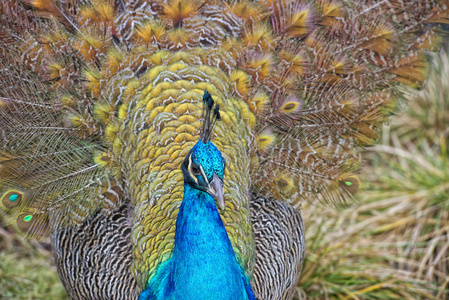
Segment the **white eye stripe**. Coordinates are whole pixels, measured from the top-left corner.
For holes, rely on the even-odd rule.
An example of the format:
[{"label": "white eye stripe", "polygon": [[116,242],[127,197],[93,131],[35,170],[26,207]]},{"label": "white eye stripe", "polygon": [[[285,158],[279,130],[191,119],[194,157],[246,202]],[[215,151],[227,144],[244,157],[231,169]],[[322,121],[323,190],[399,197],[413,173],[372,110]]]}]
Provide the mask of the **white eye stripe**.
[{"label": "white eye stripe", "polygon": [[198,185],[198,181],[196,177],[192,172],[191,170],[192,162],[192,155],[189,155],[188,160],[188,168],[187,168],[190,174],[190,177],[194,180],[197,185]]},{"label": "white eye stripe", "polygon": [[208,180],[206,175],[204,171],[202,166],[200,165],[199,165],[201,173],[206,183],[207,182],[208,184]]},{"label": "white eye stripe", "polygon": [[[188,170],[190,174],[191,177],[193,178],[197,185],[199,185],[199,183],[196,177],[197,176],[193,174],[192,168],[193,164],[192,159],[192,155],[190,155],[188,159]],[[200,164],[196,166],[199,167],[201,174],[206,183],[210,183],[209,182],[202,166]]]}]

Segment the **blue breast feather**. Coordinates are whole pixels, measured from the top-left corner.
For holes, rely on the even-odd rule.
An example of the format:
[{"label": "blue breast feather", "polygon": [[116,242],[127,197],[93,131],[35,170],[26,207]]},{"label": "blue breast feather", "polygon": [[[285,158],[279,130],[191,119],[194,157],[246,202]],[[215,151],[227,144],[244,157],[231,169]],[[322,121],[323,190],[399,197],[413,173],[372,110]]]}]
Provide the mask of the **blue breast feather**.
[{"label": "blue breast feather", "polygon": [[139,300],[165,300],[172,299],[195,300],[200,299],[233,300],[250,300],[255,298],[247,277],[244,273],[237,260],[216,206],[213,197],[206,193],[195,189],[185,183],[184,190],[184,198],[177,217],[174,250],[172,257],[159,266],[155,275],[150,282],[146,290],[141,293]]}]

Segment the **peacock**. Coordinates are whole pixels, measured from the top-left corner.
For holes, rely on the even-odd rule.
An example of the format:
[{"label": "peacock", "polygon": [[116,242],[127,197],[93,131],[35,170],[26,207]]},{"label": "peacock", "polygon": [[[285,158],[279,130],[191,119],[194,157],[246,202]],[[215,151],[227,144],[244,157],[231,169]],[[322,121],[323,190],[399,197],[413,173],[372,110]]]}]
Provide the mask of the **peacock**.
[{"label": "peacock", "polygon": [[401,99],[404,85],[418,88],[427,77],[427,51],[437,51],[441,38],[438,23],[448,23],[449,9],[447,0],[366,0],[362,1],[342,0],[225,0],[0,0],[0,195],[3,220],[27,238],[50,238],[59,275],[71,299],[293,299],[305,254],[304,227],[300,209],[302,202],[337,205],[350,204],[362,185],[357,175],[363,163],[358,149],[375,144],[379,127]]}]

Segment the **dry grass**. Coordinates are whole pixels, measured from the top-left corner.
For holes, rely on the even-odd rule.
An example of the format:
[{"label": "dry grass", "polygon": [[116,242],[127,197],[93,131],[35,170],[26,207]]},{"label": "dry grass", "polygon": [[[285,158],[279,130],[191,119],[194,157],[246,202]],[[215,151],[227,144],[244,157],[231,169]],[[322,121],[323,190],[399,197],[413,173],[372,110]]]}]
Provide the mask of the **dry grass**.
[{"label": "dry grass", "polygon": [[447,55],[443,54],[434,60],[435,69],[431,72],[428,86],[416,96],[411,97],[389,126],[384,127],[382,144],[366,150],[367,166],[364,170],[364,181],[369,185],[362,193],[359,203],[342,210],[306,205],[302,211],[306,221],[307,255],[298,295],[312,299],[449,299],[449,168],[447,143],[449,135],[449,64]]},{"label": "dry grass", "polygon": [[[364,180],[368,185],[359,202],[348,208],[339,210],[325,207],[305,205],[303,215],[306,222],[307,244],[307,256],[298,290],[298,298],[319,299],[449,299],[449,155],[447,147],[449,132],[449,64],[447,54],[434,60],[435,70],[431,74],[427,88],[409,100],[389,127],[385,127],[381,145],[366,150],[367,166],[364,170]],[[12,237],[4,231],[0,231],[0,299],[67,299],[55,271],[50,254],[44,249]]]},{"label": "dry grass", "polygon": [[44,248],[41,244],[27,241],[12,235],[7,231],[0,227],[0,299],[22,300],[29,299],[47,299],[56,300],[69,299],[60,281],[50,252]]}]

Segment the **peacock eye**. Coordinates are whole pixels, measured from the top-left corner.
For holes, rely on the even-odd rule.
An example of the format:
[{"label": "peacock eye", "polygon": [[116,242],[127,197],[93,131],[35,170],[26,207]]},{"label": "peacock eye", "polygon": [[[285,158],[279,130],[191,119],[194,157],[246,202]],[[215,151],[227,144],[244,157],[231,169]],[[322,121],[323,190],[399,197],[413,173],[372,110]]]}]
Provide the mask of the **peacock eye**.
[{"label": "peacock eye", "polygon": [[193,174],[193,175],[198,176],[196,175],[200,175],[200,168],[199,170],[198,166],[194,165],[192,165],[191,170]]}]

